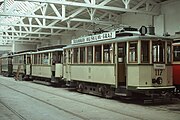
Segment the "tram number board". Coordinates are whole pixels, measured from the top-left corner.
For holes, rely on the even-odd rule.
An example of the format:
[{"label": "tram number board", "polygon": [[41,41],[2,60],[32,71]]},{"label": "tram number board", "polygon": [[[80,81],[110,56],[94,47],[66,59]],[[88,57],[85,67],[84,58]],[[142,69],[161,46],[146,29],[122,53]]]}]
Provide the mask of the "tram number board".
[{"label": "tram number board", "polygon": [[165,69],[165,64],[154,64],[154,69]]},{"label": "tram number board", "polygon": [[115,31],[111,32],[108,32],[100,34],[90,36],[82,37],[77,39],[73,39],[71,42],[71,44],[75,44],[88,42],[97,41],[111,39],[116,37]]}]

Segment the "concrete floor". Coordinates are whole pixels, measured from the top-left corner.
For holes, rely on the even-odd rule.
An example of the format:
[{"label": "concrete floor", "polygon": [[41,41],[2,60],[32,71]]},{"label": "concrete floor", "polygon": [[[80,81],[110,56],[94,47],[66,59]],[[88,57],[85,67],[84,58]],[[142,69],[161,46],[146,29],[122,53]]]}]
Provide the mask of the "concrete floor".
[{"label": "concrete floor", "polygon": [[77,92],[71,91],[66,88],[56,88],[48,86],[22,81],[16,81],[12,78],[9,78],[0,76],[0,120],[140,120],[138,119],[145,120],[180,120],[180,102],[176,101],[176,102],[172,104],[154,105],[145,105],[137,104],[133,102],[123,102],[120,100],[106,99],[90,95],[82,94]]}]

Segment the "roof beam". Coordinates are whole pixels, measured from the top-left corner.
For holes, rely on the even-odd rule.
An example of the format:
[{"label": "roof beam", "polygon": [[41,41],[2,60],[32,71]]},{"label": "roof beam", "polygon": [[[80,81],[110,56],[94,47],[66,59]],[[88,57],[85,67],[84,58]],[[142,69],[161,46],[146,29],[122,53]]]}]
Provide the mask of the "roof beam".
[{"label": "roof beam", "polygon": [[149,14],[154,15],[158,15],[158,13],[156,12],[143,11],[139,10],[128,9],[124,8],[109,6],[99,5],[95,4],[81,3],[75,2],[65,1],[49,0],[26,0],[24,1],[34,2],[49,3],[55,4],[59,4],[69,6],[83,7],[88,8],[101,9],[113,11],[129,12],[138,13]]},{"label": "roof beam", "polygon": [[34,40],[23,40],[11,39],[5,39],[5,40],[18,42],[31,42],[35,43],[33,42],[39,43],[42,41]]},{"label": "roof beam", "polygon": [[20,36],[6,35],[0,35],[0,37],[4,37],[15,38],[24,38],[37,39],[51,39],[47,37],[42,37],[28,36]]}]

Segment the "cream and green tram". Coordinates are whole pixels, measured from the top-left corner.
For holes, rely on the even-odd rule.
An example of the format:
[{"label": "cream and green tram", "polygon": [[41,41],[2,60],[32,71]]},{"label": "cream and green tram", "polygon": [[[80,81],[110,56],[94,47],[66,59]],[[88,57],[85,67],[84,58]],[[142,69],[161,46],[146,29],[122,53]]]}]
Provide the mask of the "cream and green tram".
[{"label": "cream and green tram", "polygon": [[172,65],[171,67],[172,59],[172,50],[171,46],[172,44],[172,40],[167,38],[147,35],[142,35],[137,33],[129,32],[110,32],[104,33],[97,35],[89,36],[72,40],[72,44],[64,48],[64,77],[68,85],[72,85],[76,86],[77,90],[86,93],[94,94],[106,97],[111,97],[114,95],[131,96],[136,94],[140,94],[152,96],[154,94],[160,94],[165,91],[170,91],[174,88],[172,80]]},{"label": "cream and green tram", "polygon": [[35,52],[32,52],[32,56],[31,73],[31,77],[34,81],[42,83],[45,83],[58,84],[62,82],[63,72],[63,63],[62,65],[63,58],[62,60],[63,54],[63,49],[61,48],[55,48],[53,49],[43,50]]},{"label": "cream and green tram", "polygon": [[22,52],[16,53],[15,52],[12,56],[12,71],[15,77],[18,77],[15,79],[21,79],[28,80],[30,73],[31,56],[31,52],[23,51]]}]

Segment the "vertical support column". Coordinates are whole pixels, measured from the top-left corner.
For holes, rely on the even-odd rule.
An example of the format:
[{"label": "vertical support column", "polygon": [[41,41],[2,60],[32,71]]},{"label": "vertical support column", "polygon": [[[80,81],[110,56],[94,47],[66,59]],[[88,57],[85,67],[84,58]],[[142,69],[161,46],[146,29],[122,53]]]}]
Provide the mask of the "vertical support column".
[{"label": "vertical support column", "polygon": [[103,65],[104,61],[104,45],[101,45],[101,62]]},{"label": "vertical support column", "polygon": [[19,26],[20,36],[22,36],[22,30],[21,26]]},{"label": "vertical support column", "polygon": [[72,22],[68,21],[67,22],[67,27],[70,28],[70,23]]},{"label": "vertical support column", "polygon": [[13,38],[12,45],[12,51],[14,54],[15,50],[15,43],[14,36],[14,32],[12,32],[12,40]]},{"label": "vertical support column", "polygon": [[146,11],[149,11],[149,4],[150,3],[146,2]]},{"label": "vertical support column", "polygon": [[138,40],[137,51],[138,49],[137,53],[138,51],[137,56],[138,60],[138,64],[142,63],[141,62],[141,40]]},{"label": "vertical support column", "polygon": [[[29,25],[31,26],[32,24],[32,18],[27,19],[29,20]],[[29,31],[32,32],[32,28],[33,27],[29,27]]]},{"label": "vertical support column", "polygon": [[[66,6],[64,5],[62,5],[62,18],[65,18],[66,14],[65,16],[65,10]],[[64,1],[66,0],[61,0]]]},{"label": "vertical support column", "polygon": [[96,4],[96,0],[91,0],[91,4],[95,5]]},{"label": "vertical support column", "polygon": [[[45,16],[46,16],[46,12],[48,5],[47,3],[44,7],[43,5],[42,11],[42,15]],[[46,20],[47,19],[43,18],[43,26],[46,26]]]},{"label": "vertical support column", "polygon": [[6,13],[7,9],[7,5],[6,7],[7,3],[7,0],[4,0],[4,5],[3,12]]}]

